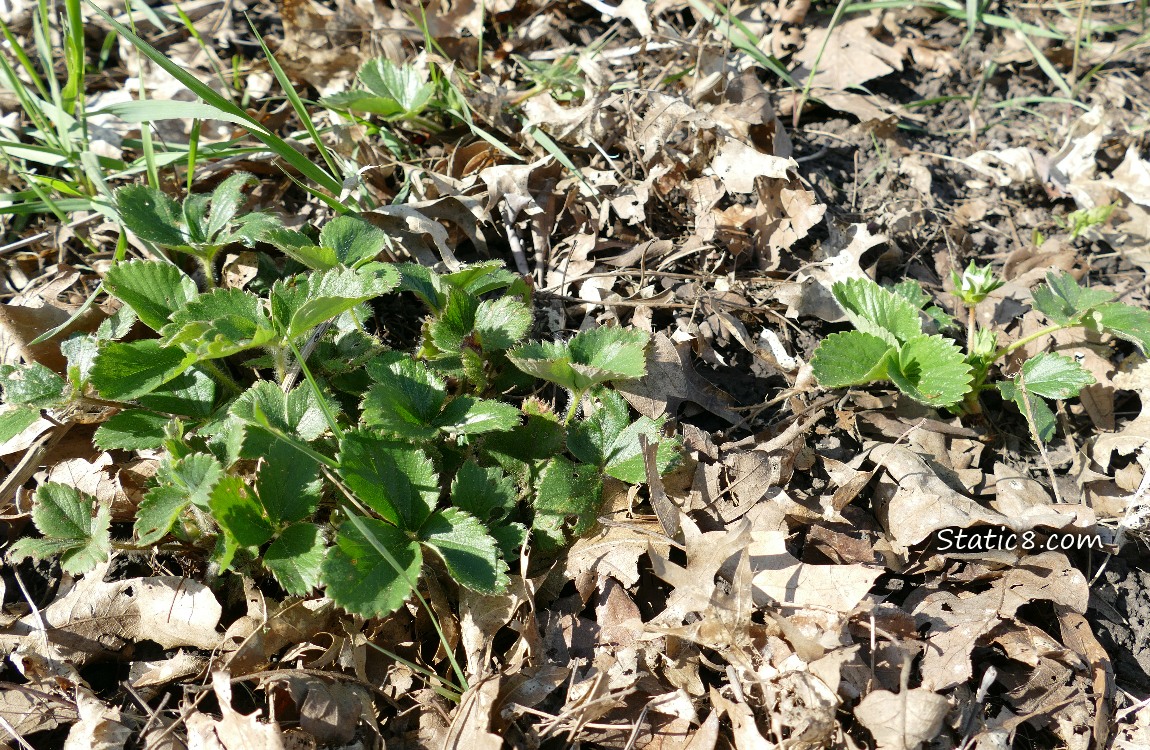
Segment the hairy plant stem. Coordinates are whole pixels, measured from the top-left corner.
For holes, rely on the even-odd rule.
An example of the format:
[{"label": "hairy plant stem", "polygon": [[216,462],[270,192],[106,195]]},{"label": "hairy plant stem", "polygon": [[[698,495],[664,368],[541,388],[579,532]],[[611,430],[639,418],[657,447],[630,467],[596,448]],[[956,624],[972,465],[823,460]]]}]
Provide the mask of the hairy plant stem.
[{"label": "hairy plant stem", "polygon": [[204,273],[205,281],[205,287],[210,290],[216,288],[216,283],[214,277],[214,253],[207,255],[196,255],[200,262]]},{"label": "hairy plant stem", "polygon": [[569,425],[576,414],[581,403],[586,393],[585,391],[581,391],[577,392],[573,391],[571,404],[568,410],[563,423],[565,426]]},{"label": "hairy plant stem", "polygon": [[1073,327],[1075,324],[1057,324],[1040,330],[1021,339],[1014,343],[996,350],[992,356],[992,362],[1010,354],[1022,347],[1044,336],[1050,335],[1058,331]]},{"label": "hairy plant stem", "polygon": [[974,306],[967,306],[967,350],[968,354],[972,353],[971,347],[973,346],[976,336],[976,314]]},{"label": "hairy plant stem", "polygon": [[202,366],[230,392],[235,395],[240,395],[244,390],[236,380],[221,367],[213,361],[209,360],[204,360],[198,363]]}]

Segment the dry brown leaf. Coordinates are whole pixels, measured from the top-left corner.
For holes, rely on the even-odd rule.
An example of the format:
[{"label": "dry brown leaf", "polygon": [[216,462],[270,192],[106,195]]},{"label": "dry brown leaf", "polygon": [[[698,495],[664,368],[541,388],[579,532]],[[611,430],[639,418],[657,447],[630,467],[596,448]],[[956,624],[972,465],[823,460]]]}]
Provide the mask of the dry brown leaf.
[{"label": "dry brown leaf", "polygon": [[1081,572],[1071,566],[1063,553],[1046,552],[1041,554],[1022,558],[1017,567],[1009,570],[993,583],[991,588],[980,593],[937,591],[920,597],[912,594],[906,605],[915,615],[920,624],[930,626],[927,649],[921,665],[924,687],[935,690],[944,690],[966,681],[972,676],[971,652],[983,637],[1001,622],[1013,618],[1020,607],[1033,601],[1044,600],[1063,605],[1080,614],[1086,611],[1088,592],[1086,581]]},{"label": "dry brown leaf", "polygon": [[792,72],[801,80],[805,80],[818,59],[814,85],[838,92],[901,69],[905,51],[887,46],[876,39],[872,32],[880,22],[878,16],[861,14],[835,26],[830,32],[821,28],[809,30],[803,47],[793,58],[803,65]]},{"label": "dry brown leaf", "polygon": [[695,372],[691,359],[690,346],[687,342],[677,344],[664,333],[656,333],[648,350],[647,363],[647,376],[641,379],[622,382],[617,388],[634,408],[646,417],[657,418],[664,415],[675,416],[681,403],[687,401],[697,404],[713,414],[733,424],[740,423],[743,419],[724,404],[724,394]]},{"label": "dry brown leaf", "polygon": [[788,180],[790,170],[797,170],[798,164],[792,159],[766,154],[733,138],[726,138],[719,148],[711,165],[714,172],[722,181],[727,191],[738,193],[751,193],[755,191],[755,178],[766,177],[782,180]]},{"label": "dry brown leaf", "polygon": [[855,715],[874,737],[880,750],[917,750],[922,744],[936,737],[950,708],[950,702],[944,697],[924,688],[916,688],[896,694],[885,690],[877,690],[868,694],[854,710]]},{"label": "dry brown leaf", "polygon": [[97,571],[82,579],[39,613],[47,627],[48,652],[43,652],[39,621],[35,613],[23,618],[5,634],[0,634],[0,643],[12,643],[24,653],[49,661],[62,660],[78,667],[94,659],[118,656],[126,648],[137,641],[150,640],[167,649],[188,646],[209,650],[219,647],[221,636],[216,630],[222,610],[210,589],[199,582],[179,577],[153,577],[104,582]]},{"label": "dry brown leaf", "polygon": [[78,690],[77,695],[77,704],[80,720],[72,726],[64,743],[63,750],[121,750],[131,735],[131,730],[122,718],[120,710],[113,706],[106,705],[100,700],[84,690]]},{"label": "dry brown leaf", "polygon": [[60,353],[59,342],[76,333],[90,333],[95,331],[106,315],[100,308],[91,308],[70,324],[55,339],[32,346],[31,342],[44,333],[66,322],[72,317],[72,313],[49,304],[38,307],[33,307],[0,303],[0,363],[15,364],[21,357],[28,362],[37,362],[62,375],[66,373],[67,359]]},{"label": "dry brown leaf", "polygon": [[518,576],[511,576],[511,582],[506,593],[498,595],[484,595],[465,588],[460,589],[459,610],[460,636],[467,658],[467,674],[471,676],[480,675],[488,658],[491,641],[499,630],[510,622],[519,608],[528,598],[522,579]]},{"label": "dry brown leaf", "polygon": [[16,686],[0,690],[0,717],[5,723],[0,725],[0,743],[16,739],[7,731],[10,726],[20,737],[42,731],[50,730],[75,721],[79,718],[76,709],[70,701],[31,686]]},{"label": "dry brown leaf", "polygon": [[756,724],[754,713],[748,705],[741,701],[731,701],[722,696],[720,692],[711,687],[710,699],[716,713],[726,714],[731,724],[735,750],[775,750],[776,745],[763,737]]},{"label": "dry brown leaf", "polygon": [[364,716],[371,717],[371,698],[362,687],[337,680],[327,681],[313,675],[286,673],[274,675],[271,684],[284,683],[298,711],[300,728],[322,744],[347,745],[355,739],[360,718]]},{"label": "dry brown leaf", "polygon": [[806,635],[816,639],[825,633],[836,637],[846,618],[866,597],[877,578],[884,573],[884,568],[874,565],[814,565],[800,562],[786,551],[786,533],[777,531],[754,531],[748,548],[753,576],[753,598],[756,606],[781,610],[792,622],[801,626],[814,625],[803,629]]},{"label": "dry brown leaf", "polygon": [[498,750],[504,746],[502,736],[491,731],[493,713],[498,703],[501,682],[498,676],[481,680],[471,685],[461,698],[459,707],[454,715],[448,736],[443,746],[447,750]]},{"label": "dry brown leaf", "polygon": [[[984,507],[948,485],[924,458],[909,448],[897,445],[884,444],[873,447],[870,454],[871,460],[886,471],[877,482],[875,497],[878,517],[896,548],[907,549],[922,542],[939,530],[952,527],[967,528],[980,524],[1009,528],[1019,532],[1029,530],[1039,523],[1058,528],[1084,528],[1093,524],[1093,513],[1088,507],[1074,504],[1032,508],[1019,516],[1008,515]],[[1010,506],[1013,511],[1018,509],[1015,503]]]},{"label": "dry brown leaf", "polygon": [[212,686],[218,700],[222,716],[219,720],[198,711],[193,712],[186,720],[189,747],[198,750],[285,750],[284,739],[277,725],[260,722],[257,713],[246,715],[238,713],[231,705],[232,695],[230,677],[227,672],[217,671],[212,674]]},{"label": "dry brown leaf", "polygon": [[161,686],[199,674],[208,665],[208,659],[191,651],[180,649],[171,658],[154,661],[136,661],[131,664],[129,675],[129,681],[135,689],[142,690]]},{"label": "dry brown leaf", "polygon": [[871,234],[866,224],[862,223],[852,225],[841,231],[828,221],[831,237],[820,246],[815,262],[798,274],[795,282],[779,285],[775,296],[788,307],[786,315],[793,318],[813,316],[829,322],[840,322],[846,318],[830,291],[834,283],[854,278],[867,278],[861,266],[861,258],[871,249],[888,240],[885,236]]}]

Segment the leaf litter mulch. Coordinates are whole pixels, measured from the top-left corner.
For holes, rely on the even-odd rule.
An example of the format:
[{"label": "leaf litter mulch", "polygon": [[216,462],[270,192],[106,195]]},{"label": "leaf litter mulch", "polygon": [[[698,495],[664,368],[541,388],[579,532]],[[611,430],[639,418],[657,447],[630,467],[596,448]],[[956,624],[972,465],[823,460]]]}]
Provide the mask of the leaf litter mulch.
[{"label": "leaf litter mulch", "polygon": [[[1150,748],[1150,572],[1143,528],[1150,513],[1150,367],[1129,342],[1065,331],[1018,349],[1001,368],[1008,375],[1045,349],[1076,358],[1097,382],[1057,408],[1057,435],[1036,443],[1025,417],[990,394],[982,414],[960,418],[880,387],[819,389],[808,366],[819,340],[847,325],[830,287],[844,279],[915,280],[962,321],[950,273],[989,262],[1005,282],[976,307],[977,320],[1009,344],[1043,327],[1028,292],[1056,270],[1145,309],[1150,252],[1146,7],[1137,3],[984,4],[972,30],[961,3],[879,3],[836,9],[803,1],[722,6],[692,0],[456,3],[238,2],[185,5],[203,46],[165,5],[135,16],[141,35],[205,81],[234,66],[232,83],[271,131],[303,132],[252,33],[258,29],[308,102],[348,91],[362,62],[380,56],[461,82],[476,129],[347,119],[311,104],[329,147],[351,168],[347,188],[371,196],[404,257],[429,265],[497,257],[534,282],[537,334],[550,336],[619,323],[651,332],[647,377],[618,387],[637,414],[670,419],[684,452],[674,472],[635,486],[607,479],[596,527],[557,558],[525,557],[505,594],[486,597],[430,576],[420,586],[470,684],[457,701],[441,685],[449,661],[426,610],[415,601],[385,619],[350,617],[320,595],[293,599],[265,580],[210,571],[204,557],[127,553],[78,578],[49,563],[5,563],[0,581],[0,747],[139,748],[845,748],[1116,748]],[[58,220],[5,219],[8,239],[2,283],[5,364],[31,360],[62,368],[58,346],[29,343],[80,308],[110,266],[120,229],[98,213]],[[93,449],[92,425],[76,424],[61,437],[44,418],[0,446],[5,471],[0,521],[7,543],[33,533],[27,503],[36,485],[58,481],[97,498],[126,531],[158,465],[154,452]],[[278,210],[297,227],[332,215],[275,156],[257,150],[198,167],[194,189],[208,190],[235,170],[258,175],[252,207]],[[101,72],[87,78],[92,101],[195,98],[122,40],[110,40]],[[947,530],[1007,529],[1039,539],[1097,539],[1093,550],[940,550]],[[420,335],[419,307],[397,296],[377,313],[386,342],[409,347]],[[139,125],[104,116],[90,124],[94,154],[123,156],[139,143]],[[242,288],[256,277],[253,254],[230,248],[220,264],[227,286]],[[19,101],[4,96],[0,128],[12,142],[28,136]],[[17,38],[29,39],[33,8],[15,4],[4,18]],[[164,120],[153,127],[159,139],[187,144],[191,121]],[[204,144],[245,137],[236,124],[204,121]],[[110,28],[94,16],[86,32],[99,50]],[[129,254],[147,252],[129,235]]]}]

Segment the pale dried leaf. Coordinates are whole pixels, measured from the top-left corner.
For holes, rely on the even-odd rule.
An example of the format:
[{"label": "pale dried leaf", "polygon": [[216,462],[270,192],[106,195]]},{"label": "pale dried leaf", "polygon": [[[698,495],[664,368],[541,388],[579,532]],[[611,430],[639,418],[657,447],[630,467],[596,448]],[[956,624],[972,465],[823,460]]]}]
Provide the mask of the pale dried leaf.
[{"label": "pale dried leaf", "polygon": [[[48,660],[58,659],[80,666],[95,658],[119,654],[133,642],[151,640],[166,649],[188,646],[209,650],[219,646],[221,635],[215,631],[223,610],[210,589],[198,582],[181,577],[134,578],[111,582],[101,581],[97,571],[80,580],[67,593],[39,612],[48,628],[49,653],[37,655]],[[38,653],[42,639],[33,636],[39,629],[39,618],[34,614],[22,618],[6,635],[0,635],[0,643],[13,641],[28,653]]]},{"label": "pale dried leaf", "polygon": [[231,685],[228,673],[216,671],[212,676],[212,684],[219,703],[222,716],[219,720],[197,711],[186,719],[189,750],[285,750],[284,739],[277,725],[260,722],[257,713],[242,715],[231,707]]},{"label": "pale dried leaf", "polygon": [[81,689],[77,694],[77,703],[80,720],[71,728],[63,746],[64,750],[120,750],[131,735],[131,730],[122,720],[120,710],[113,706],[108,706],[94,696]]},{"label": "pale dried leaf", "polygon": [[884,690],[876,690],[867,695],[854,710],[856,717],[872,733],[880,750],[917,750],[921,744],[936,737],[941,729],[943,721],[950,708],[948,700],[944,697],[924,688],[916,688],[897,694]]}]

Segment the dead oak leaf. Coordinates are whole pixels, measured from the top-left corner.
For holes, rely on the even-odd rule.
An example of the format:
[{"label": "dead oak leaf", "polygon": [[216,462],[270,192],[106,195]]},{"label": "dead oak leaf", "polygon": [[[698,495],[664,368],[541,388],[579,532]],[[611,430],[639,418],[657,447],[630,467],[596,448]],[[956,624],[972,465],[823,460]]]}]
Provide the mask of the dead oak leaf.
[{"label": "dead oak leaf", "polygon": [[814,624],[817,629],[826,632],[837,633],[848,614],[861,603],[884,570],[878,566],[857,564],[841,565],[814,565],[801,562],[786,551],[786,533],[781,531],[757,531],[752,533],[753,541],[748,548],[753,579],[752,597],[757,607],[781,607],[795,624]]},{"label": "dead oak leaf", "polygon": [[1013,618],[1020,607],[1033,601],[1044,600],[1065,606],[1076,612],[1084,613],[1088,602],[1087,582],[1082,573],[1071,566],[1062,553],[1047,552],[1020,560],[1019,566],[1008,571],[986,591],[976,594],[941,591],[930,593],[916,602],[913,596],[907,603],[919,624],[929,626],[928,644],[921,666],[924,687],[935,690],[944,690],[964,682],[972,676],[971,653],[982,637],[1003,621]]},{"label": "dead oak leaf", "polygon": [[766,154],[733,138],[725,138],[711,165],[714,172],[722,181],[728,191],[738,193],[752,193],[755,189],[755,178],[766,177],[777,179],[788,179],[790,170],[797,170],[797,163],[792,159]]},{"label": "dead oak leaf", "polygon": [[813,29],[808,33],[804,47],[794,57],[802,66],[793,72],[802,81],[818,63],[813,85],[841,91],[901,69],[905,50],[884,45],[870,33],[879,22],[876,16],[861,15],[853,19],[838,24],[832,29]]}]

